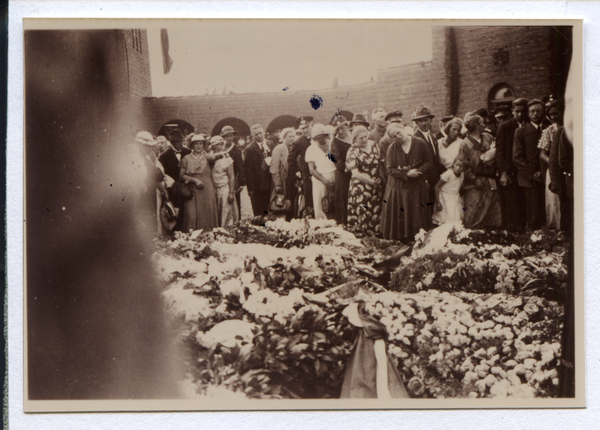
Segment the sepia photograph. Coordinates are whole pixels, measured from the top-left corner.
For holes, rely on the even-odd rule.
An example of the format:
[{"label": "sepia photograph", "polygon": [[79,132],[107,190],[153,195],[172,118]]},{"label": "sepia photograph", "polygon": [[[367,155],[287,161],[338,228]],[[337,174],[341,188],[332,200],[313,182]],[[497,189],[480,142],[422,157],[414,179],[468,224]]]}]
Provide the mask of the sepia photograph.
[{"label": "sepia photograph", "polygon": [[24,142],[24,407],[25,412],[287,410],[484,408],[585,408],[583,234],[583,25],[581,20],[499,21],[369,19],[141,19],[30,19],[23,20]]}]

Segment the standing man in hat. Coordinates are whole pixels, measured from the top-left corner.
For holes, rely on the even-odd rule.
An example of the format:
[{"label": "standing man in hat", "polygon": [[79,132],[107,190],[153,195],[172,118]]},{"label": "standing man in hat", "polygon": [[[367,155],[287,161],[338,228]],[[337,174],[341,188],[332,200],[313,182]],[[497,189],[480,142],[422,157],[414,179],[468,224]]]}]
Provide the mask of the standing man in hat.
[{"label": "standing man in hat", "polygon": [[411,119],[416,125],[414,136],[421,139],[426,143],[432,159],[432,167],[426,173],[426,177],[429,187],[429,199],[427,203],[429,209],[432,215],[436,199],[435,194],[435,185],[437,184],[444,169],[442,164],[440,163],[438,141],[431,132],[431,120],[435,117],[427,107],[418,107],[413,114]]},{"label": "standing man in hat", "polygon": [[538,99],[532,99],[527,105],[530,122],[515,131],[513,147],[513,162],[518,172],[518,184],[524,189],[527,218],[527,227],[534,230],[540,228],[545,221],[545,209],[544,178],[542,174],[540,162],[540,150],[538,146],[544,127],[545,110],[544,103]]},{"label": "standing man in hat", "polygon": [[183,136],[179,130],[169,133],[170,144],[169,148],[160,155],[159,160],[163,166],[166,174],[172,178],[175,182],[174,186],[168,189],[169,199],[174,206],[179,209],[176,223],[174,229],[176,231],[181,231],[182,227],[184,206],[184,200],[181,194],[182,183],[180,180],[180,162],[182,158],[191,153],[191,150],[183,145]]},{"label": "standing man in hat", "polygon": [[[305,216],[312,216],[314,212],[312,193],[312,184],[311,175],[308,164],[305,160],[305,155],[306,151],[311,144],[311,123],[314,117],[308,116],[297,118],[296,123],[297,129],[303,134],[293,142],[288,158],[288,168],[289,168],[286,191],[287,195],[286,198],[293,202],[296,202],[296,187],[295,183],[298,171],[301,174],[304,199]],[[300,217],[301,213],[296,215]]]},{"label": "standing man in hat", "polygon": [[241,190],[246,184],[244,169],[244,162],[241,149],[239,147],[236,143],[236,141],[238,134],[232,126],[227,125],[222,128],[221,135],[224,139],[226,143],[224,151],[228,152],[233,161],[233,166],[235,178],[235,193],[237,202],[238,212],[241,217]]},{"label": "standing man in hat", "polygon": [[352,119],[349,124],[350,124],[350,128],[352,131],[352,128],[358,125],[361,125],[368,129],[370,125],[370,124],[366,119],[365,115],[361,114],[354,114]]},{"label": "standing man in hat", "polygon": [[348,211],[349,189],[352,173],[346,169],[346,161],[347,153],[351,146],[352,142],[352,137],[348,122],[344,116],[340,115],[334,118],[332,122],[335,128],[334,137],[331,146],[331,151],[332,159],[336,166],[334,191],[335,189],[335,219],[338,224],[343,225],[347,224]]},{"label": "standing man in hat", "polygon": [[269,167],[270,167],[272,151],[275,146],[265,138],[263,127],[259,124],[256,124],[251,127],[251,133],[254,141],[246,148],[245,153],[244,167],[247,187],[252,204],[254,216],[263,215],[267,214],[270,200],[272,180]]},{"label": "standing man in hat", "polygon": [[500,176],[499,180],[501,200],[502,222],[504,228],[512,230],[520,230],[524,228],[526,223],[525,202],[524,190],[518,186],[517,173],[517,169],[513,161],[513,146],[515,131],[525,125],[528,120],[527,108],[528,100],[521,98],[512,101],[512,118],[500,124],[497,131],[496,148],[496,161],[497,171]]},{"label": "standing man in hat", "polygon": [[374,141],[378,145],[380,141],[384,136],[386,132],[387,123],[385,119],[387,115],[383,109],[379,108],[374,110],[372,114],[372,119],[374,123],[374,128],[369,133],[367,137],[369,141],[370,140]]},{"label": "standing man in hat", "polygon": [[497,121],[498,125],[498,129],[496,133],[498,139],[498,135],[499,127],[502,123],[511,119],[512,117],[511,110],[509,107],[505,106],[501,106],[496,109],[496,110],[494,115]]},{"label": "standing man in hat", "polygon": [[454,119],[454,115],[448,115],[440,119],[440,130],[435,134],[435,138],[439,141],[438,142],[442,139],[447,137],[445,133],[444,134],[444,129],[447,123],[453,119]]}]

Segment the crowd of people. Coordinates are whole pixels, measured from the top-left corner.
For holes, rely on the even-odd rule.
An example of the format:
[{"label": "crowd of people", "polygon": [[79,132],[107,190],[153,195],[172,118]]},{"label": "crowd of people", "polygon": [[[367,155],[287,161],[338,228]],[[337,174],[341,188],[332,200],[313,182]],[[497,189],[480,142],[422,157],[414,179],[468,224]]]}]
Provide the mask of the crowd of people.
[{"label": "crowd of people", "polygon": [[[365,114],[355,114],[350,120],[339,113],[328,125],[317,123],[309,116],[299,117],[294,125],[268,137],[260,123],[250,127],[251,136],[242,139],[230,124],[213,137],[201,133],[185,136],[177,129],[167,136],[153,136],[148,132],[139,132],[136,138],[145,156],[150,184],[156,184],[156,215],[161,234],[168,236],[174,231],[206,230],[230,225],[240,219],[242,194],[246,188],[254,216],[269,214],[290,219],[305,217],[334,219],[358,237],[373,236],[410,243],[420,230],[447,223],[462,222],[467,228],[502,228],[519,231],[538,229],[544,225],[557,231],[569,231],[572,223],[573,145],[565,138],[562,123],[563,103],[551,96],[542,99],[515,99],[510,106],[500,106],[494,112],[484,108],[466,114],[461,118],[450,115],[441,118],[439,132],[433,133],[432,120],[436,116],[425,106],[418,107],[411,116],[412,127],[404,124],[403,114],[399,109],[388,113],[380,108],[373,110],[370,123]],[[148,191],[149,199],[154,199],[154,191]]]}]

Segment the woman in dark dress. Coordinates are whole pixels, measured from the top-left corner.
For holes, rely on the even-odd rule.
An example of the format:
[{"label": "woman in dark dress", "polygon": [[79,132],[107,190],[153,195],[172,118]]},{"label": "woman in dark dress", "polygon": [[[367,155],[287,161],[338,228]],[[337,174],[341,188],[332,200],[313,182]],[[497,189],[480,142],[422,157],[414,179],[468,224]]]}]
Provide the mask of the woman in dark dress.
[{"label": "woman in dark dress", "polygon": [[393,125],[390,135],[393,139],[388,149],[386,160],[388,179],[383,199],[381,226],[381,230],[385,239],[398,240],[405,242],[412,241],[421,228],[427,228],[431,222],[430,213],[426,204],[428,200],[425,179],[425,174],[432,166],[433,161],[425,142],[417,137],[407,135],[401,125]]},{"label": "woman in dark dress", "polygon": [[184,202],[183,232],[187,233],[191,230],[197,230],[202,229],[206,231],[218,226],[218,217],[216,193],[213,184],[209,162],[209,156],[206,152],[208,145],[208,137],[201,135],[197,135],[192,138],[191,144],[192,146],[192,153],[188,154],[181,160],[180,169],[180,178],[190,189],[192,193],[192,198]]},{"label": "woman in dark dress", "polygon": [[353,143],[347,154],[346,163],[347,169],[352,172],[349,190],[348,215],[348,230],[352,232],[358,237],[366,235],[372,236],[380,234],[380,220],[382,197],[380,167],[384,162],[374,141],[368,140],[368,133],[366,127],[358,126],[352,130]]}]

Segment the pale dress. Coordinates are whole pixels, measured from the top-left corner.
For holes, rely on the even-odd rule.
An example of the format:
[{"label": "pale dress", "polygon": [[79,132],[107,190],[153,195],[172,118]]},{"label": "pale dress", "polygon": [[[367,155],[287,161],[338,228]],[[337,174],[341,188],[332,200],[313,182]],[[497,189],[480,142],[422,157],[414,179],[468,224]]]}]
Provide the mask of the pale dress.
[{"label": "pale dress", "polygon": [[227,172],[228,167],[232,165],[233,161],[231,157],[226,156],[216,161],[212,171],[212,180],[215,188],[217,200],[217,208],[219,221],[219,225],[222,227],[229,226],[240,219],[234,193],[234,200],[231,204],[227,200],[230,194],[229,179]]},{"label": "pale dress", "polygon": [[441,175],[440,180],[444,182],[439,192],[439,200],[442,207],[441,211],[434,210],[432,221],[436,224],[440,225],[447,223],[459,222],[462,218],[463,210],[462,200],[459,192],[463,181],[463,174],[457,177],[452,169],[448,169]]},{"label": "pale dress", "polygon": [[[316,170],[326,179],[331,181],[335,181],[335,164],[331,159],[330,153],[325,153],[314,143],[308,147],[305,156],[305,160],[307,163],[314,162]],[[313,200],[315,215],[315,219],[327,219],[327,215],[323,212],[322,203],[322,199],[326,194],[326,188],[325,184],[312,175],[312,182]]]}]

